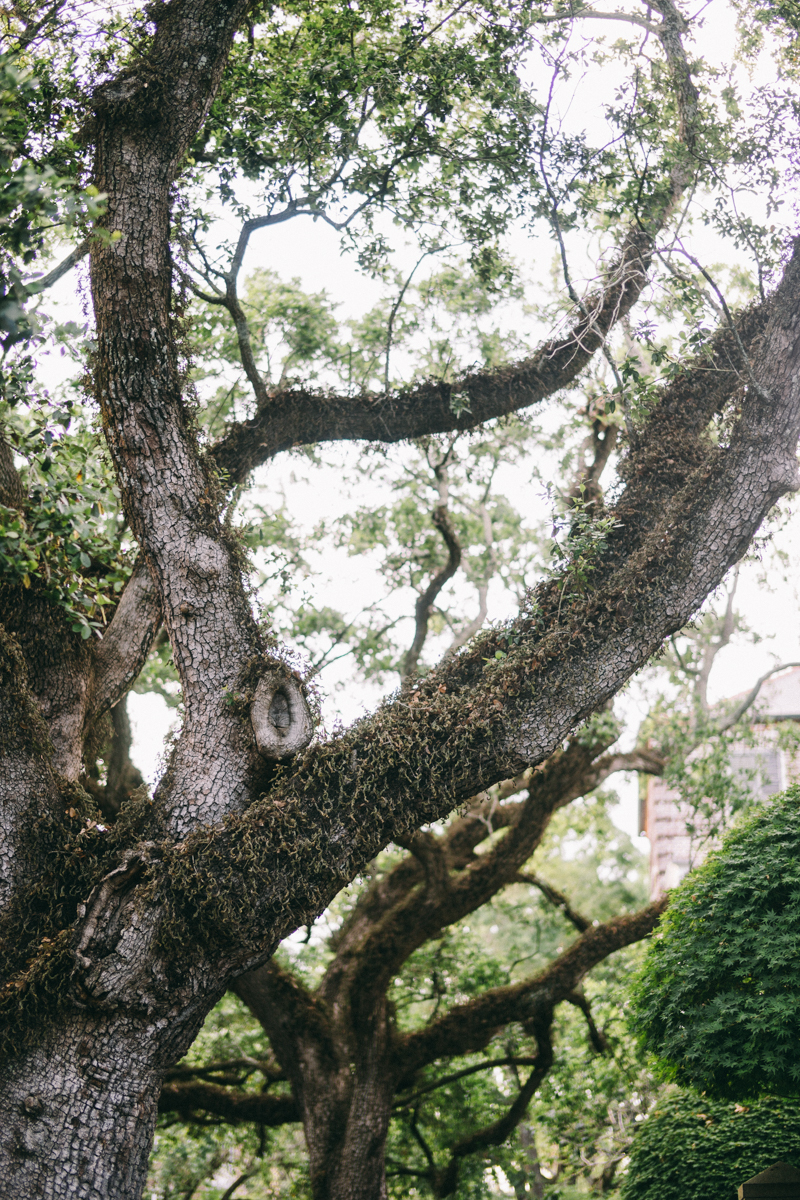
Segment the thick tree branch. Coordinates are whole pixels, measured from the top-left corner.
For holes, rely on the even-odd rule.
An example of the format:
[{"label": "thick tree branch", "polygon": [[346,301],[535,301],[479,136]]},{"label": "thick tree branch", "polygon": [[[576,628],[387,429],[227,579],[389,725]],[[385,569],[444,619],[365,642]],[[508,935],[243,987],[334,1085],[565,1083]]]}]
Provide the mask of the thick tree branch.
[{"label": "thick tree branch", "polygon": [[568,1000],[588,971],[615,951],[642,939],[654,929],[666,905],[665,897],[634,914],[619,917],[600,925],[590,927],[556,960],[536,975],[522,982],[491,990],[464,1004],[454,1006],[438,1020],[399,1039],[396,1052],[403,1069],[403,1078],[412,1079],[414,1071],[431,1062],[483,1050],[497,1031],[513,1021],[535,1021],[547,1016],[558,1003]]},{"label": "thick tree branch", "polygon": [[[233,424],[211,451],[217,465],[233,483],[242,482],[257,465],[293,446],[325,441],[364,440],[390,443],[426,435],[471,429],[487,421],[534,405],[574,381],[606,339],[613,325],[628,314],[646,284],[656,236],[674,213],[695,171],[694,152],[697,136],[698,97],[681,39],[688,25],[670,0],[664,0],[655,6],[662,15],[662,23],[654,25],[670,68],[679,114],[679,134],[683,147],[671,169],[669,193],[658,210],[633,222],[623,240],[616,262],[605,275],[599,290],[577,301],[577,317],[567,335],[550,339],[529,359],[497,371],[469,372],[453,382],[429,381],[413,388],[354,397],[303,388],[274,389],[251,421]],[[602,19],[616,19],[616,14],[600,14]],[[619,19],[640,20],[622,13]]]},{"label": "thick tree branch", "polygon": [[256,465],[293,446],[326,441],[366,440],[392,443],[429,434],[462,431],[535,404],[572,383],[584,369],[615,322],[629,311],[645,286],[652,249],[652,237],[637,228],[631,230],[605,280],[602,291],[585,302],[592,319],[580,314],[568,334],[548,340],[532,357],[514,365],[491,371],[468,372],[452,383],[431,380],[406,390],[396,390],[382,395],[366,394],[353,397],[299,387],[272,390],[266,407],[250,420],[233,425],[210,452],[216,464],[233,483],[244,481]]},{"label": "thick tree branch", "polygon": [[184,1121],[191,1123],[212,1116],[231,1124],[246,1122],[272,1127],[298,1122],[303,1118],[292,1095],[276,1096],[265,1093],[248,1093],[235,1091],[220,1085],[197,1080],[182,1082],[164,1082],[159,1100],[159,1111],[163,1113],[175,1113]]}]

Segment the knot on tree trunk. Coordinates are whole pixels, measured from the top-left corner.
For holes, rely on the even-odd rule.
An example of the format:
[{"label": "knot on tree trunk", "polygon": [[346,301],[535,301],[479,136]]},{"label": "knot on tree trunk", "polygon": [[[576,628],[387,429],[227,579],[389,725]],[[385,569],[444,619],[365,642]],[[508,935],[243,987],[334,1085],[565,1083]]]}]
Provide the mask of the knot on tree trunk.
[{"label": "knot on tree trunk", "polygon": [[252,725],[259,754],[268,759],[277,760],[296,754],[308,745],[313,735],[313,723],[310,710],[300,682],[286,670],[273,670],[264,675],[258,683],[250,709]]}]

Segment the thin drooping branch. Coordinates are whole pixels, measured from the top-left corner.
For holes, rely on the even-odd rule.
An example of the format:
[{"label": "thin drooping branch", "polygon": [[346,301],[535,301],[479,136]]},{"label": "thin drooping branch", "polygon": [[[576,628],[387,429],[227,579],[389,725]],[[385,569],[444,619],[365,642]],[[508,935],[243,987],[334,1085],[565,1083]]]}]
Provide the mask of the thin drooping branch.
[{"label": "thin drooping branch", "polygon": [[404,1109],[415,1103],[423,1096],[451,1083],[480,1072],[504,1066],[534,1066],[537,1060],[528,1056],[506,1056],[499,1058],[493,1058],[448,1074],[438,1078],[432,1082],[416,1089],[411,1095],[398,1098],[392,1106],[396,1109]]},{"label": "thin drooping branch", "polygon": [[59,264],[44,276],[31,280],[24,285],[26,292],[30,295],[36,295],[48,289],[56,283],[90,252],[92,243],[91,238],[86,238]]},{"label": "thin drooping branch", "polygon": [[718,734],[726,732],[737,724],[756,701],[762,686],[770,678],[777,673],[792,668],[800,667],[800,662],[790,662],[781,664],[764,673],[756,682],[752,688],[728,717],[713,727],[713,732]]},{"label": "thin drooping branch", "polygon": [[529,885],[538,889],[545,897],[574,927],[578,932],[582,933],[592,926],[592,922],[572,908],[567,897],[557,889],[536,875],[529,873],[519,872],[515,878],[515,882]]},{"label": "thin drooping branch", "polygon": [[403,662],[402,680],[405,684],[416,670],[421,652],[427,637],[429,622],[433,606],[442,589],[457,572],[461,562],[461,547],[449,515],[446,502],[446,464],[441,464],[435,469],[441,492],[444,488],[445,498],[434,510],[431,518],[434,525],[440,532],[448,553],[447,562],[432,577],[424,591],[419,595],[415,604],[415,631],[414,638]]},{"label": "thin drooping branch", "polygon": [[598,1029],[596,1025],[589,1000],[582,990],[577,989],[565,998],[567,1002],[578,1008],[583,1014],[586,1022],[590,1040],[594,1050],[598,1053],[605,1053],[608,1048],[607,1040],[603,1032]]}]

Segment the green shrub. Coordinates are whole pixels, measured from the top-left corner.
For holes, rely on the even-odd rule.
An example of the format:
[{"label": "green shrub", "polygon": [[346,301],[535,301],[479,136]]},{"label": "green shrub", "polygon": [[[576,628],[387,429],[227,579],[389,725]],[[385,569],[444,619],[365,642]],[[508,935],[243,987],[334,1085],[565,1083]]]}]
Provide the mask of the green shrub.
[{"label": "green shrub", "polygon": [[621,1188],[621,1200],[735,1200],[738,1186],[779,1160],[800,1168],[800,1105],[772,1097],[766,1097],[747,1106],[728,1102],[712,1101],[695,1093],[668,1095],[639,1128],[631,1149],[631,1160]]}]

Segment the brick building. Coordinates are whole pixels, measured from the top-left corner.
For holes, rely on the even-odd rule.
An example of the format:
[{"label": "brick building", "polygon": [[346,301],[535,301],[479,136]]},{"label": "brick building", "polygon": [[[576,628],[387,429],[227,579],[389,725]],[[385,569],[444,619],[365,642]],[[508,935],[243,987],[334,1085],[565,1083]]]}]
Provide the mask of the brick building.
[{"label": "brick building", "polygon": [[[800,777],[800,760],[797,755],[788,753],[778,747],[776,723],[789,720],[800,722],[800,666],[767,679],[762,687],[753,710],[757,720],[758,744],[734,747],[731,757],[731,768],[762,800],[782,790],[792,781]],[[678,794],[658,778],[650,777],[643,803],[640,807],[640,829],[650,839],[650,874],[651,896],[653,900],[680,882],[692,867],[702,861],[710,846],[708,839],[688,832],[689,809],[681,804]],[[747,693],[743,693],[732,700],[744,699]]]}]

